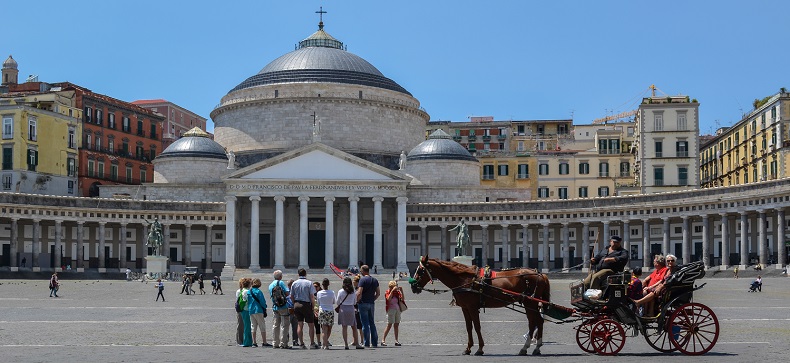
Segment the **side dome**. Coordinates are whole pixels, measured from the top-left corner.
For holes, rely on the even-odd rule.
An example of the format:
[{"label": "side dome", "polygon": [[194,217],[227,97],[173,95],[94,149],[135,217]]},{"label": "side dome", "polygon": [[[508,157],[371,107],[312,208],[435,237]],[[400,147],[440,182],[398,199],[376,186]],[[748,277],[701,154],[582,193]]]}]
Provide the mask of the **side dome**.
[{"label": "side dome", "polygon": [[16,69],[18,68],[18,64],[13,58],[10,54],[9,57],[3,62],[2,67],[2,68],[9,69],[7,68]]},{"label": "side dome", "polygon": [[220,144],[209,138],[209,134],[196,127],[187,132],[179,139],[174,142],[161,153],[156,159],[180,157],[194,157],[220,159],[227,160],[228,158],[225,150]]},{"label": "side dome", "polygon": [[441,130],[437,130],[429,136],[429,138],[412,149],[407,156],[407,162],[422,160],[464,160],[477,162],[478,160],[468,152],[465,148],[455,141],[445,132]]}]

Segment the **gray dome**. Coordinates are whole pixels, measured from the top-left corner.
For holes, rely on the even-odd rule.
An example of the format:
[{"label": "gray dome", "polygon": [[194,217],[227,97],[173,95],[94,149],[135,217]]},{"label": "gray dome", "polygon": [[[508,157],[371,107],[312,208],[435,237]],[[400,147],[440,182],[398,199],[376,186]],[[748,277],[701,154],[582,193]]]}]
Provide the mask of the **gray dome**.
[{"label": "gray dome", "polygon": [[7,68],[16,69],[18,68],[18,64],[13,58],[10,54],[9,57],[3,62],[2,67],[3,68]]},{"label": "gray dome", "polygon": [[428,140],[424,141],[411,150],[407,156],[407,161],[428,160],[464,160],[477,162],[478,160],[474,157],[462,146],[457,142],[452,140],[448,134],[441,130],[437,130],[429,136]]},{"label": "gray dome", "polygon": [[299,49],[281,56],[267,65],[257,74],[247,79],[231,90],[229,93],[247,88],[264,85],[288,83],[341,83],[362,85],[386,89],[411,95],[408,91],[390,79],[384,76],[378,69],[362,58],[345,50],[342,43],[323,31],[323,24],[320,24],[317,32],[300,42]]},{"label": "gray dome", "polygon": [[194,128],[184,134],[182,138],[178,139],[165,149],[161,154],[157,156],[157,159],[179,157],[193,157],[208,158],[228,160],[228,157],[224,148],[218,143],[208,137],[208,134],[198,128]]}]

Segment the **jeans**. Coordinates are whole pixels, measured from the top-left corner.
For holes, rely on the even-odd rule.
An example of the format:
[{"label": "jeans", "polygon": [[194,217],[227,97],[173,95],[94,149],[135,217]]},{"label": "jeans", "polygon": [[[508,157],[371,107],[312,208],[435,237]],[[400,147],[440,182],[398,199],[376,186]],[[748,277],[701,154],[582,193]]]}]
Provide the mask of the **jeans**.
[{"label": "jeans", "polygon": [[358,305],[362,326],[363,344],[366,346],[372,346],[376,347],[378,344],[378,336],[375,324],[374,312],[375,312],[375,303],[360,303]]}]

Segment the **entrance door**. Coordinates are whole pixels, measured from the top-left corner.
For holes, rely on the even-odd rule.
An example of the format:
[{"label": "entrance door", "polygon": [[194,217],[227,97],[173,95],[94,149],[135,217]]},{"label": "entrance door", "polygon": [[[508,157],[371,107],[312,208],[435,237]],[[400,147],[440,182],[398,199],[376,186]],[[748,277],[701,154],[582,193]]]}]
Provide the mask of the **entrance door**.
[{"label": "entrance door", "polygon": [[474,264],[479,267],[482,266],[482,248],[476,247],[474,250]]},{"label": "entrance door", "polygon": [[169,253],[170,262],[173,263],[175,263],[178,259],[177,260],[178,254],[178,249],[175,247],[171,247]]},{"label": "entrance door", "polygon": [[44,267],[55,267],[55,252],[56,254],[55,246],[53,245],[51,246],[50,247],[50,259],[49,266],[41,266]]},{"label": "entrance door", "polygon": [[[698,261],[702,259],[702,243],[694,243],[694,254],[692,257],[692,261]],[[684,261],[684,263],[688,263],[686,262]]]},{"label": "entrance door", "polygon": [[374,261],[374,234],[366,234],[365,237],[365,252],[364,250],[365,259],[363,262],[368,265],[372,269]]},{"label": "entrance door", "polygon": [[651,255],[650,257],[651,265],[655,255],[663,254],[662,253],[662,245],[660,244],[651,244]]},{"label": "entrance door", "polygon": [[682,243],[675,243],[674,246],[674,252],[673,254],[677,257],[679,257],[679,261],[676,263],[687,263],[686,261],[682,261]]},{"label": "entrance door", "polygon": [[316,269],[323,269],[326,263],[325,258],[325,254],[326,232],[323,230],[310,230],[308,233],[308,267]]},{"label": "entrance door", "polygon": [[0,265],[5,266],[10,266],[10,244],[3,244],[2,247],[2,259],[0,259]]},{"label": "entrance door", "polygon": [[269,234],[259,234],[259,263],[261,267],[272,267],[270,251],[271,243],[270,239],[271,235]]}]

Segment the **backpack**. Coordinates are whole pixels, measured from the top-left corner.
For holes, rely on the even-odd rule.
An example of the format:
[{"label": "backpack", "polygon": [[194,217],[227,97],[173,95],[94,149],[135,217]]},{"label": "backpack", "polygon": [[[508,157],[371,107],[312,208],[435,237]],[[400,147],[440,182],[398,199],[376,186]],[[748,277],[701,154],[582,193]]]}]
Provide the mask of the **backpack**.
[{"label": "backpack", "polygon": [[284,307],[287,305],[286,295],[281,285],[283,283],[280,281],[272,290],[272,301],[273,305],[279,308]]},{"label": "backpack", "polygon": [[242,290],[242,292],[237,299],[235,303],[235,311],[239,313],[243,311],[245,307],[246,303],[243,299],[243,295],[244,293]]}]

